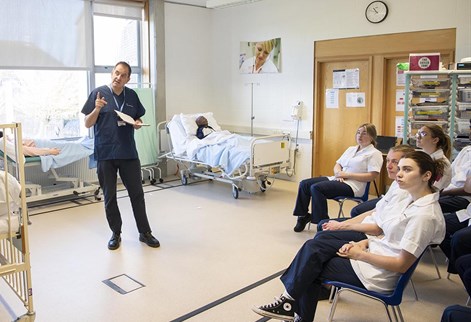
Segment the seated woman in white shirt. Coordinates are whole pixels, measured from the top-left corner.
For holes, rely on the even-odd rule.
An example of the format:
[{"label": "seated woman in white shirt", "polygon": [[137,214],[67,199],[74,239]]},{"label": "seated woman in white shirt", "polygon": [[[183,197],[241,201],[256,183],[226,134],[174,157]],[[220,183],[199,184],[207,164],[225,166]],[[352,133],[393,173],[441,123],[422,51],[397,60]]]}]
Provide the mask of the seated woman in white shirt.
[{"label": "seated woman in white shirt", "polygon": [[430,244],[440,243],[445,233],[445,223],[438,201],[438,193],[432,185],[443,170],[443,160],[434,160],[427,154],[421,151],[415,151],[405,155],[399,162],[399,170],[396,180],[400,188],[406,190],[410,195],[409,197],[389,204],[367,217],[362,230],[368,235],[349,231],[321,232],[305,243],[281,278],[285,288],[284,293],[273,303],[256,307],[252,310],[261,315],[276,319],[292,321],[313,321],[323,280],[336,280],[378,292],[389,293],[394,289],[401,274],[407,271],[410,267]]},{"label": "seated woman in white shirt", "polygon": [[390,148],[386,157],[386,168],[389,178],[393,180],[387,192],[383,197],[366,201],[370,204],[370,208],[362,213],[349,219],[343,219],[343,218],[332,220],[324,220],[319,223],[318,227],[318,231],[327,230],[354,230],[354,225],[363,221],[368,216],[378,209],[386,206],[396,198],[404,198],[408,197],[408,192],[400,188],[395,180],[398,172],[399,171],[398,164],[401,158],[406,154],[414,151],[414,148],[408,145],[400,145]]},{"label": "seated woman in white shirt", "polygon": [[[329,218],[328,214],[327,199],[331,199],[338,196],[359,197],[363,195],[365,191],[367,183],[374,180],[379,175],[383,161],[382,153],[375,148],[377,135],[376,129],[374,124],[366,123],[359,126],[355,136],[357,145],[349,147],[336,162],[334,169],[334,176],[327,177],[323,176],[314,178],[305,179],[300,182],[295,207],[292,214],[297,217],[297,221],[294,232],[302,232],[309,221],[316,224],[322,220]],[[312,216],[308,211],[311,202]]]},{"label": "seated woman in white shirt", "polygon": [[450,160],[451,154],[451,143],[450,138],[441,127],[435,124],[431,124],[429,125],[422,126],[416,134],[417,139],[416,144],[417,147],[423,149],[423,151],[429,154],[434,160],[441,159],[446,163],[446,166],[442,177],[438,178],[434,185],[439,191],[445,189],[451,182],[452,176],[452,172]]}]

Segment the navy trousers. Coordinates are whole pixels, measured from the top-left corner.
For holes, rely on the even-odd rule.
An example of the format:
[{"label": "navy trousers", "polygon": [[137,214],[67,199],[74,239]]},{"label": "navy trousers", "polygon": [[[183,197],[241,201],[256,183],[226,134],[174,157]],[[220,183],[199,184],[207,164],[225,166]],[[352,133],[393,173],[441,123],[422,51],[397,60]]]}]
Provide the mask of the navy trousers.
[{"label": "navy trousers", "polygon": [[295,312],[307,321],[313,321],[323,280],[333,280],[340,281],[361,287],[364,287],[354,271],[348,259],[337,256],[337,251],[345,244],[351,241],[358,241],[366,239],[366,235],[362,233],[350,231],[323,231],[317,233],[315,237],[304,244],[299,251],[288,268],[280,278],[284,285],[286,290],[295,300]]},{"label": "navy trousers", "polygon": [[350,186],[345,183],[337,181],[331,181],[326,177],[317,177],[302,180],[299,184],[298,193],[293,215],[296,216],[304,216],[308,215],[309,205],[311,202],[312,213],[311,222],[316,224],[323,219],[328,219],[329,217],[328,212],[327,199],[331,199],[338,196],[344,196],[353,197],[354,193]]},{"label": "navy trousers", "polygon": [[467,322],[471,321],[471,308],[459,305],[454,305],[446,308],[443,313],[441,320],[441,322]]},{"label": "navy trousers", "polygon": [[455,265],[455,262],[457,258],[463,255],[471,253],[471,229],[468,225],[469,220],[462,222],[459,221],[455,213],[451,213],[449,214],[445,214],[446,232],[445,237],[440,246],[440,247],[449,260],[448,263],[448,272],[455,274],[457,273]]},{"label": "navy trousers", "polygon": [[382,199],[380,198],[376,198],[374,199],[368,200],[364,202],[359,204],[353,208],[352,209],[350,213],[350,215],[352,218],[364,213],[365,212],[372,210],[376,207],[376,204]]},{"label": "navy trousers", "polygon": [[469,203],[470,202],[466,199],[462,197],[458,196],[441,196],[439,199],[439,203],[443,213],[450,213],[455,212],[459,210],[466,209]]},{"label": "navy trousers", "polygon": [[[441,320],[441,322],[466,322],[471,321],[471,308],[463,306],[458,305],[454,305],[446,308],[443,313]],[[471,254],[460,256],[456,261],[456,269],[469,295],[471,295]]]},{"label": "navy trousers", "polygon": [[135,219],[139,233],[151,232],[146,212],[144,194],[142,186],[140,163],[139,159],[121,160],[104,160],[98,161],[97,166],[98,179],[104,195],[105,213],[111,230],[115,233],[120,234],[122,226],[122,220],[117,201],[117,176],[118,170],[122,181],[128,192],[130,199]]}]

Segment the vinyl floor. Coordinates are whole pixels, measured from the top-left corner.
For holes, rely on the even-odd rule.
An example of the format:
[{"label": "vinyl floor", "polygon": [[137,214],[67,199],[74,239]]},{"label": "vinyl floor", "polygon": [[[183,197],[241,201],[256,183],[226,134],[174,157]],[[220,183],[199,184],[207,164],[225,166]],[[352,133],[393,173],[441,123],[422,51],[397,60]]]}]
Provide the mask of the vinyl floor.
[{"label": "vinyl floor", "polygon": [[[269,303],[284,290],[278,276],[288,265],[302,244],[316,233],[314,228],[297,234],[292,229],[296,219],[291,215],[297,191],[297,183],[278,180],[264,193],[249,194],[242,191],[237,200],[232,197],[231,186],[223,183],[204,181],[182,186],[178,179],[168,178],[162,183],[145,186],[147,210],[153,233],[161,242],[161,248],[153,249],[140,242],[126,191],[120,191],[119,204],[124,222],[121,247],[115,251],[107,250],[107,242],[111,234],[104,215],[103,202],[88,198],[31,208],[29,229],[34,307],[36,314],[31,320],[42,322],[71,321],[107,321],[122,322],[133,321],[250,322],[267,320],[252,312],[251,306]],[[419,300],[414,299],[411,287],[406,290],[401,307],[406,322],[439,321],[444,308],[452,304],[465,304],[467,296],[458,276],[446,277],[445,258],[438,248],[433,250],[442,276],[439,280],[429,254],[425,255],[413,277]],[[364,322],[388,321],[382,304],[353,295],[345,295],[337,307],[335,321]],[[0,281],[0,321],[11,321],[25,313],[25,309],[4,283]],[[327,321],[330,306],[327,300],[319,303],[315,321]],[[336,215],[338,209],[335,202],[329,202],[331,216]]]}]

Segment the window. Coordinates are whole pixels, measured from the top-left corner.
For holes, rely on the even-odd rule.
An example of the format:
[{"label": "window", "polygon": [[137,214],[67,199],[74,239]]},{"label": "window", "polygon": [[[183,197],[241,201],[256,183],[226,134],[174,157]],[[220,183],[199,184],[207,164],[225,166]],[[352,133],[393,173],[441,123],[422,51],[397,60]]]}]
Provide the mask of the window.
[{"label": "window", "polygon": [[84,126],[81,110],[92,88],[109,83],[111,71],[117,61],[126,61],[132,66],[133,74],[130,83],[139,83],[141,72],[141,27],[143,11],[142,3],[120,1],[115,4],[105,3],[96,3],[92,0],[24,0],[20,1],[0,0],[0,5],[4,14],[0,20],[0,114],[1,123],[19,122],[23,123],[23,136],[34,138],[61,138],[83,136],[89,132]]},{"label": "window", "polygon": [[83,118],[80,111],[87,97],[87,71],[59,70],[0,70],[0,120],[8,122],[22,122],[23,136],[33,138],[46,138],[50,139],[82,136],[88,133],[83,125]]}]

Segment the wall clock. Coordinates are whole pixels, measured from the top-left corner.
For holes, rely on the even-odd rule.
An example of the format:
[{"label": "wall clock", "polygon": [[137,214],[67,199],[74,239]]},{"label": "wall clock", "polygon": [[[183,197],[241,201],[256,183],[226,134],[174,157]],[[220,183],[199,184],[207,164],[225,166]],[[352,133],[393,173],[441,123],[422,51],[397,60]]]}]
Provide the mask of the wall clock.
[{"label": "wall clock", "polygon": [[367,20],[372,23],[379,23],[385,20],[388,14],[388,7],[386,3],[382,1],[372,1],[367,7],[365,11],[365,15]]}]

